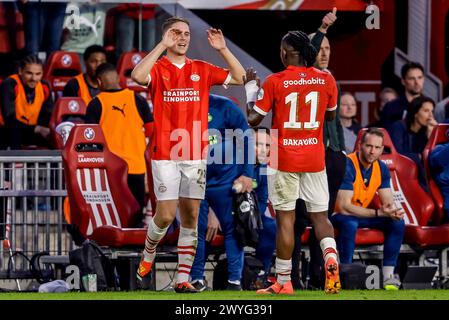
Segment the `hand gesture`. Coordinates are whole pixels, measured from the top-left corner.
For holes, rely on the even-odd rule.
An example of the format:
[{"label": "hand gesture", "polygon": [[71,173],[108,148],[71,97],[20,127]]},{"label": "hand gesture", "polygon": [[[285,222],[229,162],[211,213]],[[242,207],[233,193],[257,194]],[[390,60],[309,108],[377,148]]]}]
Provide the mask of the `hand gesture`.
[{"label": "hand gesture", "polygon": [[208,223],[205,240],[208,242],[212,241],[218,232],[218,230],[221,230],[221,228],[218,220],[215,214],[212,209],[209,209],[208,219]]},{"label": "hand gesture", "polygon": [[169,28],[165,33],[163,36],[162,40],[162,44],[167,48],[170,48],[174,46],[178,40],[181,33],[181,31],[177,29],[173,28]]},{"label": "hand gesture", "polygon": [[337,11],[337,8],[335,7],[334,6],[333,10],[325,15],[322,20],[322,24],[320,27],[320,31],[325,32],[337,19],[336,15]]},{"label": "hand gesture", "polygon": [[427,137],[429,138],[435,126],[438,124],[436,120],[433,117],[431,118],[427,121],[427,129],[426,134],[427,132]]},{"label": "hand gesture", "polygon": [[251,192],[252,190],[252,179],[243,175],[241,176],[235,180],[234,179],[234,184],[241,184],[242,186],[242,187],[239,193],[247,192]]},{"label": "hand gesture", "polygon": [[243,83],[245,84],[253,80],[255,80],[258,87],[260,87],[260,79],[257,75],[257,73],[253,68],[250,68],[246,69],[246,75],[243,75]]},{"label": "hand gesture", "polygon": [[208,38],[208,40],[211,46],[215,49],[219,51],[226,48],[226,44],[225,39],[221,30],[219,29],[211,28],[207,30]]},{"label": "hand gesture", "polygon": [[379,211],[379,215],[389,217],[394,220],[400,220],[402,219],[404,215],[404,210],[403,212],[402,208],[397,208],[392,205],[394,204],[385,204],[387,205],[383,205],[381,209]]}]

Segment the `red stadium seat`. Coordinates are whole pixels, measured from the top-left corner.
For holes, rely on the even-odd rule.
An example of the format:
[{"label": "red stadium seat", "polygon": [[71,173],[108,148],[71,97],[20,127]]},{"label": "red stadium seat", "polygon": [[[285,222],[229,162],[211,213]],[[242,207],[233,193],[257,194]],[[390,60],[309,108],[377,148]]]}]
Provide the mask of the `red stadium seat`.
[{"label": "red stadium seat", "polygon": [[120,79],[120,84],[122,87],[126,87],[132,90],[139,92],[146,92],[147,88],[138,84],[131,79],[131,73],[135,66],[145,57],[147,53],[143,52],[126,52],[121,55],[117,64],[117,69]]},{"label": "red stadium seat", "polygon": [[[374,229],[364,228],[359,228],[356,233],[355,242],[356,246],[382,245],[384,242],[384,235],[382,231]],[[311,227],[307,227],[305,231],[301,237],[301,243],[306,246],[309,242],[310,233],[312,229]],[[335,236],[338,236],[338,231],[339,230],[335,229]]]},{"label": "red stadium seat", "polygon": [[50,83],[53,91],[57,93],[62,91],[67,82],[75,76],[82,73],[82,69],[80,61],[78,54],[74,52],[62,51],[54,51],[49,57],[47,61],[44,73],[44,79],[48,80]]},{"label": "red stadium seat", "polygon": [[78,124],[73,128],[62,153],[63,162],[71,213],[71,222],[78,227],[82,235],[87,238],[95,241],[100,245],[113,247],[138,246],[143,246],[146,235],[146,229],[130,228],[140,216],[139,205],[129,189],[127,183],[128,169],[125,161],[109,151],[102,131],[99,125]]},{"label": "red stadium seat", "polygon": [[[402,207],[406,214],[404,218],[406,224],[405,231],[404,242],[412,246],[421,247],[445,246],[449,245],[449,226],[427,226],[435,208],[433,200],[422,188],[419,184],[417,176],[417,166],[412,160],[398,153],[395,148],[386,130],[382,129],[384,133],[384,143],[385,149],[383,155],[379,158],[386,163],[390,171],[391,177],[391,184],[395,205]],[[363,129],[359,133],[356,144],[357,149],[363,132],[367,129]]]},{"label": "red stadium seat", "polygon": [[430,191],[430,195],[431,194],[435,202],[436,207],[436,211],[433,219],[435,223],[440,223],[444,215],[443,210],[443,197],[437,184],[433,178],[429,167],[428,160],[431,151],[439,144],[445,143],[449,141],[449,124],[438,124],[436,128],[433,131],[430,137],[426,146],[423,151],[423,159],[426,172],[426,176]]},{"label": "red stadium seat", "polygon": [[81,98],[77,97],[59,97],[54,107],[50,121],[49,126],[51,134],[51,138],[54,146],[58,149],[62,149],[64,146],[63,141],[60,135],[56,133],[55,129],[57,125],[64,121],[70,116],[76,116],[83,117],[86,112],[86,106],[84,102]]}]

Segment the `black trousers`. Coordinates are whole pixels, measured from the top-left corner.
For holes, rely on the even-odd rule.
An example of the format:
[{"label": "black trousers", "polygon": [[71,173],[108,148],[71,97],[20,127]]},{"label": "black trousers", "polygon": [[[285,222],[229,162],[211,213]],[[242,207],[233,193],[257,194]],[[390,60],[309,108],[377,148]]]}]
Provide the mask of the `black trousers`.
[{"label": "black trousers", "polygon": [[[344,177],[346,164],[346,156],[341,152],[327,149],[325,155],[326,171],[328,180],[329,198],[329,207],[328,212],[330,216],[333,213],[338,191]],[[296,204],[295,235],[295,244],[292,257],[292,283],[295,289],[299,289],[303,287],[303,283],[301,283],[301,276],[299,273],[299,268],[301,257],[301,243],[300,239],[306,228],[310,223],[307,217],[307,212],[304,200],[298,199]],[[324,271],[322,267],[324,263],[319,242],[316,238],[313,228],[310,233],[309,242],[310,258],[310,262],[308,270],[310,278],[309,287],[320,288],[324,287]]]},{"label": "black trousers", "polygon": [[139,213],[136,217],[136,220],[134,224],[134,227],[140,227],[142,223],[143,215],[143,209],[145,206],[145,174],[128,174],[128,186],[131,192],[137,201],[139,205],[140,208]]},{"label": "black trousers", "polygon": [[8,145],[11,150],[21,150],[25,146],[34,146],[46,148],[51,149],[51,144],[40,135],[34,133],[35,126],[29,126],[14,119],[12,123],[6,123],[5,131],[6,137],[8,140]]}]

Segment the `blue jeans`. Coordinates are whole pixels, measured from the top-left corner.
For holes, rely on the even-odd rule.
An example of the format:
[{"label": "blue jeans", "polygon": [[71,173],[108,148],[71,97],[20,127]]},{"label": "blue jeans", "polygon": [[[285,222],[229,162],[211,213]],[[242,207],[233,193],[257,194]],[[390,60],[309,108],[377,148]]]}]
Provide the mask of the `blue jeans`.
[{"label": "blue jeans", "polygon": [[273,254],[275,250],[276,246],[276,223],[275,219],[267,217],[261,212],[262,216],[263,230],[260,231],[259,236],[259,240],[258,245],[256,249],[256,258],[263,263],[265,272],[268,274],[270,271],[272,263]]},{"label": "blue jeans", "polygon": [[387,217],[369,218],[362,218],[341,214],[335,214],[329,219],[332,223],[339,231],[338,236],[336,240],[339,253],[340,263],[351,263],[355,248],[355,237],[358,228],[370,228],[382,230],[385,238],[384,245],[384,253],[383,266],[396,266],[397,260],[402,242],[403,238],[405,225],[403,220],[398,221]]},{"label": "blue jeans", "polygon": [[61,39],[66,7],[67,3],[56,3],[28,2],[19,6],[24,16],[24,23],[26,46],[26,52],[29,54],[36,54],[40,51],[45,51],[48,57],[52,52],[60,49]]},{"label": "blue jeans", "polygon": [[232,213],[232,183],[224,186],[209,188],[206,189],[205,199],[201,202],[198,221],[198,240],[197,249],[194,262],[190,274],[192,281],[204,279],[204,270],[207,253],[205,238],[208,222],[209,205],[215,213],[219,221],[224,238],[228,267],[228,280],[232,281],[241,280],[242,276],[244,256],[243,248],[239,247],[234,234],[234,221]]}]

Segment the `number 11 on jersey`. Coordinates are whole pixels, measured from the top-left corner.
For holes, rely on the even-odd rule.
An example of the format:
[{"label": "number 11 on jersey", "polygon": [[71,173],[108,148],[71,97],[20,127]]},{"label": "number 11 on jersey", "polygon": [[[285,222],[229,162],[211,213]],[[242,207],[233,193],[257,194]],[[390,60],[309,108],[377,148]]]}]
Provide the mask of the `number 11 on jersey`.
[{"label": "number 11 on jersey", "polygon": [[320,122],[316,121],[316,117],[318,104],[318,91],[312,91],[305,96],[305,105],[310,105],[310,121],[302,123],[297,120],[298,99],[301,98],[297,92],[293,92],[285,97],[285,104],[290,105],[289,120],[288,122],[284,122],[284,128],[291,129],[316,129],[320,126]]}]

